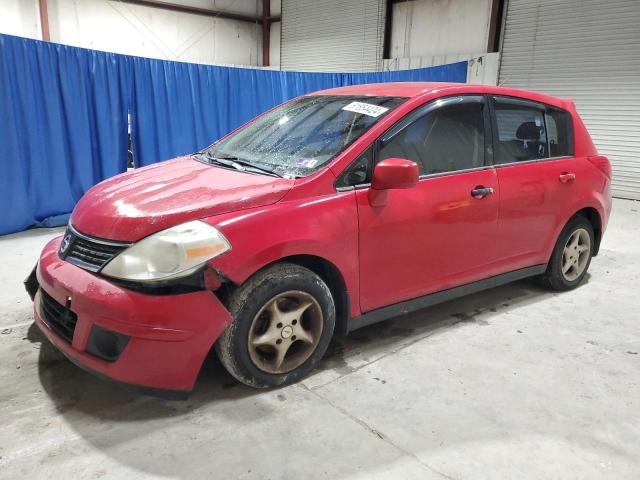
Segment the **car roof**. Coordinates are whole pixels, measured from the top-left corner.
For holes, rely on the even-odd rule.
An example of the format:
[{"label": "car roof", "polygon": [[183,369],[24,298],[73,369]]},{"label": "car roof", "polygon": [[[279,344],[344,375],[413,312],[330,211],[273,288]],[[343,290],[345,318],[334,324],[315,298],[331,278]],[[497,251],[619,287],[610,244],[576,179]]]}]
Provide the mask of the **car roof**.
[{"label": "car roof", "polygon": [[449,87],[460,87],[467,84],[459,83],[431,82],[390,82],[388,83],[376,83],[355,85],[335,88],[314,92],[313,95],[359,95],[382,96],[414,97],[420,94],[429,92]]},{"label": "car roof", "polygon": [[574,102],[536,92],[511,88],[487,85],[444,82],[390,82],[384,83],[363,84],[330,89],[314,92],[309,95],[356,95],[373,96],[414,97],[437,94],[441,95],[456,94],[490,94],[511,96],[541,102],[566,108],[570,108]]}]

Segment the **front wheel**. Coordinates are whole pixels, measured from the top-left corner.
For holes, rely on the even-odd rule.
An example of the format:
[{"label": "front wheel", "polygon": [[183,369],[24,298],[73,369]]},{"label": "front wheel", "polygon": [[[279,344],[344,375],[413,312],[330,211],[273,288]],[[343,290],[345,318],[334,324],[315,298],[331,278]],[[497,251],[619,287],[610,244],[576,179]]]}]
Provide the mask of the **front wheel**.
[{"label": "front wheel", "polygon": [[282,263],[269,267],[258,273],[230,295],[227,305],[234,320],[217,341],[216,350],[222,365],[238,380],[250,386],[262,388],[292,383],[306,375],[324,355],[332,336],[335,324],[335,306],[330,290],[320,277],[306,268],[293,264]]},{"label": "front wheel", "polygon": [[544,285],[555,290],[562,291],[570,290],[577,287],[585,277],[593,254],[594,246],[594,232],[591,223],[583,216],[579,215],[574,217],[569,221],[560,234],[546,271],[541,278]]}]

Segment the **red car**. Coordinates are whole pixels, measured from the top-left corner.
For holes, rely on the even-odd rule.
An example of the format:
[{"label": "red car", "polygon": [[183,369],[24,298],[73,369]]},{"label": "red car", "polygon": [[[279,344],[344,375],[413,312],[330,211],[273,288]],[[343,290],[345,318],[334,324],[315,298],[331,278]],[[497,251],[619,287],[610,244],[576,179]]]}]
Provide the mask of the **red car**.
[{"label": "red car", "polygon": [[554,290],[570,290],[581,283],[598,248],[611,210],[609,161],[597,151],[572,102],[540,94],[500,87],[431,83],[391,83],[333,89],[299,97],[267,112],[200,152],[117,176],[92,187],[74,208],[66,234],[49,242],[26,286],[34,297],[36,322],[52,343],[76,364],[94,373],[153,392],[182,396],[192,390],[205,357],[214,346],[222,363],[239,381],[257,388],[298,381],[319,362],[332,338],[366,325],[476,291],[535,275]]}]

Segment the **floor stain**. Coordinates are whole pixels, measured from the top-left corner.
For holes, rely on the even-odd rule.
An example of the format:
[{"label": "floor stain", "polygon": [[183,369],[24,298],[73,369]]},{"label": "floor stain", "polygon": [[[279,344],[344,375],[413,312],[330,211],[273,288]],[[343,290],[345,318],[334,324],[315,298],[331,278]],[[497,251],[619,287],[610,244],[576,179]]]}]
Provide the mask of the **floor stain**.
[{"label": "floor stain", "polygon": [[475,322],[477,325],[486,326],[490,323],[485,320],[477,318],[474,316],[483,312],[479,309],[475,309],[474,314],[470,314],[465,312],[460,312],[452,314],[453,317],[457,319],[461,322]]},{"label": "floor stain", "polygon": [[330,369],[335,371],[341,375],[346,375],[352,373],[356,370],[354,367],[350,366],[342,356],[338,355],[331,355],[324,360],[320,366],[321,369],[326,370]]},{"label": "floor stain", "polygon": [[475,321],[475,317],[472,315],[465,312],[460,312],[458,313],[453,313],[452,316],[462,322],[466,322]]},{"label": "floor stain", "polygon": [[406,337],[412,335],[416,329],[404,327],[398,326],[393,326],[390,330],[389,332],[391,336],[397,336]]}]

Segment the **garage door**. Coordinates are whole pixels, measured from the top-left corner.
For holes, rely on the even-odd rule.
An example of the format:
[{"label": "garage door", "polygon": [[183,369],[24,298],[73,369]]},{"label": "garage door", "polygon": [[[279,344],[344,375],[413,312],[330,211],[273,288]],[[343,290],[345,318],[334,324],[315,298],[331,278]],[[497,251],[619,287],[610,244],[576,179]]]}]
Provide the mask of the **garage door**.
[{"label": "garage door", "polygon": [[556,96],[573,99],[600,152],[610,157],[614,169],[613,194],[618,197],[640,199],[640,0],[508,0],[499,79],[501,85],[537,90]]},{"label": "garage door", "polygon": [[281,67],[288,70],[331,71],[375,71],[381,68],[384,36],[385,0],[282,0]]}]

